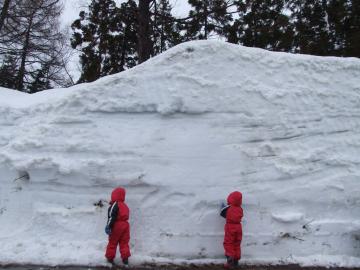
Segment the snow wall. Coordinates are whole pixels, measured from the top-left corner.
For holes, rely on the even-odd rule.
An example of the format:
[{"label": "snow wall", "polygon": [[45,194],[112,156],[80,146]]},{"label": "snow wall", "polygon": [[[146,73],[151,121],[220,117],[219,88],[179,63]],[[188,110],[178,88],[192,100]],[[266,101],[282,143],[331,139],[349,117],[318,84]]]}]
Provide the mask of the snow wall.
[{"label": "snow wall", "polygon": [[107,239],[104,233],[107,211],[107,201],[113,188],[120,185],[127,189],[127,202],[130,208],[132,263],[153,262],[223,262],[223,220],[219,215],[219,205],[233,189],[242,191],[244,205],[242,263],[293,263],[323,265],[360,266],[360,60],[276,53],[219,42],[202,41],[182,44],[128,71],[67,89],[55,89],[31,95],[0,88],[0,263],[83,264],[104,265],[104,251]]}]

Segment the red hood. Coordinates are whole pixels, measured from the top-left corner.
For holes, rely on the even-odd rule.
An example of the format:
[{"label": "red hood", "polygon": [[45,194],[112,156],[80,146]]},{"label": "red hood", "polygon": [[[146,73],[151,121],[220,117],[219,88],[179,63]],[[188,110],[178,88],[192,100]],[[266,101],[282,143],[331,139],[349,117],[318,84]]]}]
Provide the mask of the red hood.
[{"label": "red hood", "polygon": [[110,203],[113,203],[117,201],[118,202],[124,202],[125,200],[125,196],[126,192],[125,189],[124,189],[120,187],[113,189],[111,196],[111,200]]},{"label": "red hood", "polygon": [[230,193],[227,199],[227,201],[228,205],[237,206],[241,206],[242,204],[242,193],[238,191],[233,191],[235,192]]}]

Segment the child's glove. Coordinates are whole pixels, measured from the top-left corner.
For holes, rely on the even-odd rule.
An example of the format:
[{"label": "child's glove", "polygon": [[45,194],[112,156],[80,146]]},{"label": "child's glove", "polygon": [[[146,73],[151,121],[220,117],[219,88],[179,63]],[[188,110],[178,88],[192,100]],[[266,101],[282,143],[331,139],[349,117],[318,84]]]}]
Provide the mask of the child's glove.
[{"label": "child's glove", "polygon": [[105,229],[105,233],[108,235],[112,234],[111,233],[111,227],[110,229],[109,225],[106,225]]}]

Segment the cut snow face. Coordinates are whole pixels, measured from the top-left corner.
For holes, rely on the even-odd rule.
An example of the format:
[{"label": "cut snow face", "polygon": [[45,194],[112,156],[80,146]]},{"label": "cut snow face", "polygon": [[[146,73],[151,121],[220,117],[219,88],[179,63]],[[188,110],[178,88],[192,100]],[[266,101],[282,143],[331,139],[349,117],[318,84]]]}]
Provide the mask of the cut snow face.
[{"label": "cut snow face", "polygon": [[121,186],[126,189],[126,201],[130,210],[132,264],[147,261],[164,262],[214,262],[223,260],[223,220],[219,215],[220,206],[231,191],[242,191],[244,213],[243,226],[242,261],[250,263],[292,263],[349,266],[360,266],[360,151],[360,60],[275,53],[218,42],[201,41],[182,44],[130,70],[71,88],[50,90],[31,95],[0,88],[0,263],[63,264],[103,264],[107,240],[104,230],[110,193],[114,187]]}]

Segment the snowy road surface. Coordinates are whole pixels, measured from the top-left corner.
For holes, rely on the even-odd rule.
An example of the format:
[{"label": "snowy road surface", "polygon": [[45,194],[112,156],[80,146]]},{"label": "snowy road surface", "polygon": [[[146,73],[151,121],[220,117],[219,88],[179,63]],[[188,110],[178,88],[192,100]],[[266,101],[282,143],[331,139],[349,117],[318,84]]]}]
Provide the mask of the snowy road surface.
[{"label": "snowy road surface", "polygon": [[[351,268],[329,267],[330,268],[322,267],[301,267],[298,265],[274,266],[254,266],[242,265],[236,269],[243,270],[359,270],[360,268]],[[223,265],[203,265],[175,266],[160,266],[151,265],[144,267],[131,267],[130,270],[224,270]],[[28,265],[30,266],[17,266],[1,267],[0,265],[0,270],[111,270],[111,268],[105,267],[78,267],[75,266],[71,267],[54,267],[34,266]],[[118,267],[117,270],[126,270],[122,267]]]}]

